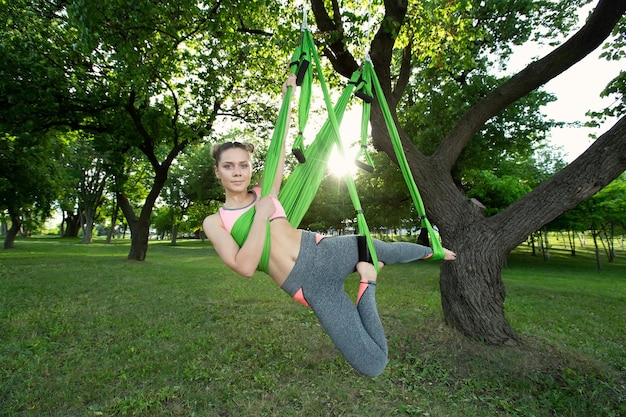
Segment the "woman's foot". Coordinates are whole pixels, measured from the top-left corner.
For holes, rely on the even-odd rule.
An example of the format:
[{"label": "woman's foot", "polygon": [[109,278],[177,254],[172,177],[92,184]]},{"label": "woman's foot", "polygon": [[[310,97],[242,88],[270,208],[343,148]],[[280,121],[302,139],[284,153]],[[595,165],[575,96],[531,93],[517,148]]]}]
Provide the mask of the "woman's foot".
[{"label": "woman's foot", "polygon": [[[361,261],[356,264],[356,269],[360,276],[360,281],[371,282],[376,282],[377,277],[377,273],[376,269],[372,263],[366,262]],[[381,262],[379,262],[379,271],[385,265]]]}]

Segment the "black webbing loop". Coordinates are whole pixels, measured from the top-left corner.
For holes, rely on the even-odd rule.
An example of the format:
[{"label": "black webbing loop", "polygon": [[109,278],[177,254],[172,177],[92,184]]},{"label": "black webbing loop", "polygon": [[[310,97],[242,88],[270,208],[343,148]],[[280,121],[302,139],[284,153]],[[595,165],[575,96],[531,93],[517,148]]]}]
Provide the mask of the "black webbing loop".
[{"label": "black webbing loop", "polygon": [[374,168],[371,166],[357,159],[354,162],[357,167],[366,171],[370,173],[372,173],[374,172]]},{"label": "black webbing loop", "polygon": [[310,60],[302,60],[298,70],[298,72],[296,76],[296,84],[297,86],[301,86],[308,68],[310,64]]},{"label": "black webbing loop", "polygon": [[373,97],[367,94],[361,90],[359,90],[355,92],[355,96],[361,99],[365,102],[368,103],[372,103],[373,101]]},{"label": "black webbing loop", "polygon": [[367,244],[367,240],[365,236],[363,236],[359,235],[358,237],[357,235],[358,252],[359,262],[364,262],[373,263],[373,261]]},{"label": "black webbing loop", "polygon": [[304,153],[301,148],[292,148],[292,153],[300,163],[304,163],[306,162],[306,158],[304,155]]}]

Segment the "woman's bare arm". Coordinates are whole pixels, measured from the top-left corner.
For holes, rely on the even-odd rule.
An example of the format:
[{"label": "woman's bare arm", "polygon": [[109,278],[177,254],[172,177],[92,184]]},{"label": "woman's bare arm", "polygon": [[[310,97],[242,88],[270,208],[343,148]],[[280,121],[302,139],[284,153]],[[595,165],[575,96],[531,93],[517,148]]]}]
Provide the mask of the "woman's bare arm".
[{"label": "woman's bare arm", "polygon": [[250,231],[246,240],[240,248],[232,236],[224,227],[219,215],[215,214],[206,218],[203,223],[203,228],[207,237],[212,243],[215,250],[224,263],[240,275],[246,277],[251,277],[254,273],[260,261],[265,243],[265,237],[267,230],[267,220],[273,214],[274,208],[273,202],[269,196],[260,200],[256,205],[256,213]]}]

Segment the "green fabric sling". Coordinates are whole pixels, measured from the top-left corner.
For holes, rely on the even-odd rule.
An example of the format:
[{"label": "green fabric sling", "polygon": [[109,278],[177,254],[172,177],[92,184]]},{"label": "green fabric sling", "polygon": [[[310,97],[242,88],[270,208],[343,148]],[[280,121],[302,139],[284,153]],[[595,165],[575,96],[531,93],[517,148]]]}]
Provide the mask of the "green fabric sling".
[{"label": "green fabric sling", "polygon": [[393,119],[385,96],[379,81],[376,75],[371,59],[367,57],[363,66],[363,76],[367,83],[372,82],[378,101],[386,123],[396,157],[404,179],[412,198],[415,207],[418,214],[421,218],[421,226],[427,229],[431,246],[433,250],[433,255],[430,259],[443,259],[445,255],[442,245],[432,226],[427,218],[424,205],[420,194],[409,167],[396,126]]}]

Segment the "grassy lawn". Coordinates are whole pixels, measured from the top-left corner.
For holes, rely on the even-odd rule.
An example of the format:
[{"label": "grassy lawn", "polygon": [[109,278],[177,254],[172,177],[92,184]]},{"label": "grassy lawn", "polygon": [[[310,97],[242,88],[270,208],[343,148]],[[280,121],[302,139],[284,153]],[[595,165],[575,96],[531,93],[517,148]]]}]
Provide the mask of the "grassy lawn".
[{"label": "grassy lawn", "polygon": [[[130,242],[82,244],[77,241],[54,238],[34,238],[16,241],[15,249],[0,252],[0,416],[464,416],[626,416],[626,253],[619,252],[617,261],[597,271],[593,254],[580,248],[577,258],[555,248],[548,264],[522,247],[510,257],[503,275],[507,290],[506,315],[523,340],[519,347],[491,347],[463,338],[442,323],[436,262],[389,266],[382,271],[377,292],[380,313],[386,328],[391,358],[385,373],[374,379],[361,377],[340,357],[310,311],[290,299],[263,273],[250,280],[238,277],[222,265],[207,242],[180,241],[178,246],[152,242],[145,262],[126,261]],[[356,292],[357,276],[348,282],[349,292]]]}]

